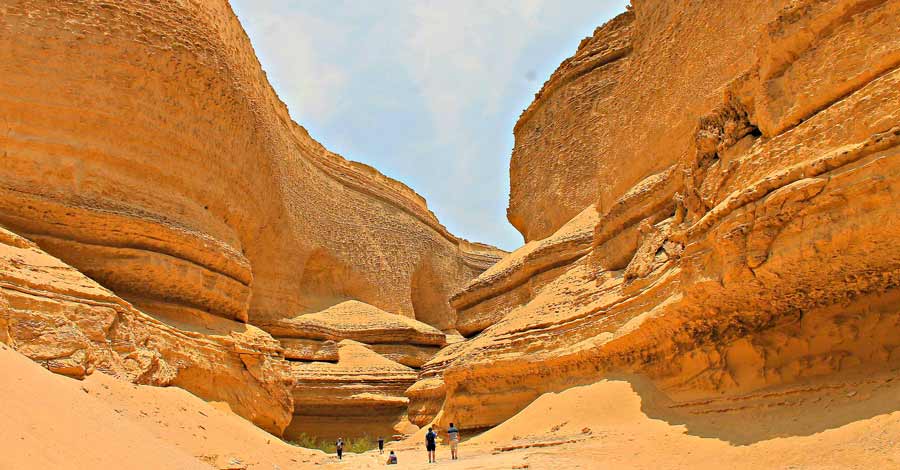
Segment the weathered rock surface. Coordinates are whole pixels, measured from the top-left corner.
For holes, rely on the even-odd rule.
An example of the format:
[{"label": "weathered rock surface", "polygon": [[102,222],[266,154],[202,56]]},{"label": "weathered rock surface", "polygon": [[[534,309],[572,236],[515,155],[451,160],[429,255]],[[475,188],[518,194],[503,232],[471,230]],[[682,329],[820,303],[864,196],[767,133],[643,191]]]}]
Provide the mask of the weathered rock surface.
[{"label": "weathered rock surface", "polygon": [[665,397],[662,413],[725,421],[732,408],[774,408],[811,388],[840,386],[847,374],[891,382],[900,365],[900,0],[696,1],[633,0],[633,9],[596,30],[548,81],[516,125],[508,216],[527,243],[498,262],[500,250],[456,238],[443,227],[415,192],[369,167],[330,153],[295,123],[270,87],[236,18],[224,0],[150,3],[121,0],[99,4],[22,0],[0,4],[0,225],[0,286],[0,340],[53,371],[80,379],[96,369],[135,383],[180,386],[205,399],[227,402],[232,409],[271,432],[321,436],[390,434],[398,426],[452,421],[467,429],[496,426],[542,394],[612,376],[641,377]]},{"label": "weathered rock surface", "polygon": [[440,346],[445,343],[445,334],[428,325],[400,315],[392,314],[373,306],[357,301],[352,300],[343,302],[319,312],[306,314],[292,318],[269,322],[260,322],[259,326],[279,338],[300,338],[337,341],[348,339],[370,344],[379,343],[396,343]]},{"label": "weathered rock surface", "polygon": [[[202,333],[177,329],[142,313],[72,267],[44,252],[32,242],[0,228],[0,340],[54,372],[79,378],[98,370],[135,383],[183,388],[206,400],[227,402],[232,409],[270,432],[280,434],[290,420],[292,405],[290,393],[291,380],[288,364],[283,361],[278,343],[266,333],[250,325],[235,324],[208,330]],[[223,319],[213,317],[218,323],[226,323]]]},{"label": "weathered rock surface", "polygon": [[5,77],[0,87],[5,131],[0,139],[5,164],[0,169],[0,222],[152,314],[165,304],[170,314],[179,309],[197,309],[238,321],[274,320],[319,310],[353,298],[430,324],[440,329],[453,329],[455,317],[446,300],[452,292],[498,259],[498,249],[457,239],[441,226],[418,194],[369,167],[330,153],[290,119],[286,108],[268,84],[244,32],[225,1],[151,4],[122,0],[95,7],[76,2],[20,1],[4,5],[0,25],[0,72]]},{"label": "weathered rock surface", "polygon": [[[900,2],[844,0],[758,3],[705,1],[682,4],[649,0],[633,2],[635,10],[599,29],[544,88],[566,89],[554,83],[610,34],[611,48],[628,49],[605,101],[595,106],[596,94],[573,94],[550,115],[569,141],[588,140],[597,145],[594,201],[573,192],[573,205],[557,204],[567,192],[524,190],[511,193],[510,217],[529,242],[452,297],[465,333],[474,337],[445,349],[422,367],[419,381],[408,390],[410,420],[421,425],[437,417],[470,428],[490,427],[508,418],[544,392],[597,381],[604,376],[643,376],[666,397],[669,411],[708,420],[727,416],[731,409],[780,406],[818,382],[839,383],[849,374],[897,374],[900,369],[900,154]],[[572,185],[590,182],[576,149],[543,144],[528,124],[555,95],[542,92],[520,121],[512,167],[513,187],[530,188],[544,176],[534,158],[572,160]],[[533,255],[539,245],[566,247],[567,219],[592,204],[598,215],[592,235],[553,258]],[[599,125],[578,113],[591,105],[603,119]],[[559,217],[530,209],[544,205],[562,207]],[[624,35],[615,33],[628,23],[630,47],[618,46]],[[613,80],[599,71],[594,80]]]},{"label": "weathered rock surface", "polygon": [[[40,267],[49,254],[59,259],[49,273],[64,273],[72,279],[51,279],[37,300],[22,300],[26,277],[10,277],[2,311],[6,342],[56,371],[80,377],[93,365],[134,381],[182,386],[205,399],[228,401],[234,410],[277,434],[286,426],[291,409],[289,364],[282,361],[282,346],[253,324],[273,324],[355,300],[431,326],[387,328],[370,331],[360,325],[347,337],[366,340],[394,334],[376,350],[405,364],[421,366],[444,341],[442,330],[455,334],[456,317],[447,300],[450,294],[501,257],[500,249],[455,238],[439,223],[419,194],[367,166],[346,160],[326,150],[293,120],[270,86],[235,15],[225,0],[151,3],[128,0],[94,3],[25,0],[0,3],[0,189],[0,224],[37,244],[15,254]],[[336,360],[337,346],[290,339],[285,344],[290,359]],[[57,300],[68,284],[90,285],[88,291],[77,290],[73,299]],[[318,329],[315,323],[301,326],[338,340],[345,330]],[[15,275],[19,261],[9,258],[4,267]]]},{"label": "weathered rock surface", "polygon": [[419,368],[436,353],[446,342],[446,335],[431,326],[403,316],[389,313],[370,305],[355,301],[347,301],[320,312],[302,315],[291,319],[283,319],[275,322],[261,323],[260,327],[274,335],[285,349],[285,357],[294,360],[319,361],[338,361],[337,342],[344,340],[353,340],[367,345],[371,350],[392,360],[411,367]]},{"label": "weathered rock surface", "polygon": [[435,355],[445,343],[445,335],[433,327],[403,316],[389,313],[370,305],[356,301],[346,301],[322,311],[259,325],[280,341],[285,350],[285,357],[292,362],[292,374],[296,381],[294,392],[296,417],[288,433],[289,438],[305,433],[331,439],[339,437],[349,431],[358,434],[390,436],[395,434],[393,428],[405,422],[408,400],[403,393],[416,379],[415,368],[419,368]]},{"label": "weathered rock surface", "polygon": [[362,344],[352,340],[344,340],[338,343],[338,359],[337,363],[323,362],[292,362],[292,375],[297,380],[294,390],[295,418],[285,434],[289,438],[305,433],[333,439],[346,435],[349,430],[360,435],[380,436],[390,436],[394,434],[394,427],[405,420],[408,402],[403,392],[416,380],[416,371],[382,356]]},{"label": "weathered rock surface", "polygon": [[632,47],[631,33],[634,16],[629,11],[597,29],[592,36],[584,39],[573,57],[565,60],[536,95],[530,106],[522,113],[514,129],[515,141],[510,167],[510,193],[508,219],[523,235],[526,242],[546,238],[578,213],[597,199],[599,168],[607,155],[615,150],[616,130],[608,125],[613,114],[618,113],[613,92],[626,69]]},{"label": "weathered rock surface", "polygon": [[468,284],[450,299],[451,305],[457,309],[457,330],[466,337],[481,331],[502,318],[512,309],[529,301],[534,293],[543,287],[545,283],[558,275],[558,269],[583,256],[590,250],[593,237],[593,229],[599,217],[592,204],[548,238],[530,242],[511,253]]}]

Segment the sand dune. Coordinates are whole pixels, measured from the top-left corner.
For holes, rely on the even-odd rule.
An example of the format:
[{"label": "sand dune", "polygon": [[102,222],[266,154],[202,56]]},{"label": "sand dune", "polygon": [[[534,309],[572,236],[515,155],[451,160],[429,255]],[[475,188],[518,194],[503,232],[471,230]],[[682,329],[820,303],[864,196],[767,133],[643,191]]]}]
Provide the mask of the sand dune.
[{"label": "sand dune", "polygon": [[0,367],[4,372],[0,387],[4,405],[0,410],[0,440],[3,457],[0,461],[0,470],[69,470],[210,469],[273,469],[308,468],[322,458],[321,453],[288,445],[240,417],[224,409],[225,405],[209,404],[181,389],[137,386],[97,372],[81,381],[54,374],[0,343]]}]

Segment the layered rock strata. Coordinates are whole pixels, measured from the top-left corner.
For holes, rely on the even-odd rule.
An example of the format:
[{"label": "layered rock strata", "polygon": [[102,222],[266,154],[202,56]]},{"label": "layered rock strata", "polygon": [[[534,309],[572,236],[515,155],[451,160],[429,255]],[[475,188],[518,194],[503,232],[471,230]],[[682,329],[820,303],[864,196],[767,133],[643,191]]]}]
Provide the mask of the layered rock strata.
[{"label": "layered rock strata", "polygon": [[349,431],[359,434],[390,436],[396,433],[393,428],[406,421],[407,399],[403,393],[415,380],[417,370],[445,345],[445,335],[433,327],[400,315],[392,314],[358,301],[346,301],[323,311],[259,325],[283,344],[285,357],[292,362],[292,375],[296,381],[294,392],[296,417],[286,436],[291,438],[303,433],[336,439]]},{"label": "layered rock strata", "polygon": [[411,367],[419,368],[447,342],[445,334],[428,325],[403,316],[386,312],[373,306],[356,301],[347,301],[320,312],[302,315],[291,319],[284,319],[274,322],[261,323],[260,327],[267,331],[279,340],[285,349],[285,356],[291,360],[310,361],[338,361],[337,341],[353,340],[367,345],[371,350],[392,360]]},{"label": "layered rock strata", "polygon": [[[751,4],[730,1],[683,4],[647,0],[633,2],[635,9],[596,32],[595,41],[630,17],[630,52],[602,113],[615,149],[597,155],[596,222],[589,239],[553,264],[531,254],[539,244],[553,245],[567,225],[540,217],[515,223],[530,241],[452,297],[470,339],[446,349],[423,366],[419,381],[409,389],[411,419],[424,424],[436,417],[470,428],[493,427],[542,394],[610,376],[644,377],[666,398],[667,412],[696,427],[696,420],[727,419],[730,410],[790,405],[789,396],[813,392],[862,376],[896,377],[900,370],[900,250],[900,59],[900,2],[839,0]],[[511,194],[511,206],[553,204],[557,194]],[[608,139],[572,114],[570,126],[586,138]],[[530,145],[517,127],[517,147]],[[574,114],[582,103],[576,96],[570,106]],[[554,115],[563,123],[569,108]],[[567,158],[547,151],[547,158]]]},{"label": "layered rock strata", "polygon": [[526,242],[544,239],[597,199],[599,167],[603,164],[603,157],[615,149],[615,129],[609,129],[608,122],[616,112],[613,91],[625,72],[632,48],[631,33],[634,16],[628,11],[597,29],[592,37],[584,38],[573,57],[566,59],[543,86],[529,107],[523,112],[514,128],[515,142],[510,163],[510,200],[507,218],[522,234]]},{"label": "layered rock strata", "polygon": [[295,418],[285,434],[288,439],[305,433],[329,439],[347,436],[348,431],[357,435],[378,436],[388,437],[394,435],[406,419],[408,401],[403,392],[417,380],[415,370],[384,357],[363,344],[350,340],[343,340],[337,343],[338,359],[335,363],[317,361],[292,363],[292,376],[297,380],[294,390]]},{"label": "layered rock strata", "polygon": [[283,361],[279,344],[263,331],[248,325],[210,325],[211,329],[201,333],[174,328],[141,312],[77,270],[43,251],[31,242],[0,227],[0,340],[54,372],[77,378],[99,371],[139,384],[182,387],[207,400],[227,402],[233,410],[270,432],[280,434],[290,421],[292,406],[290,391],[292,381],[288,364]]},{"label": "layered rock strata", "polygon": [[96,8],[76,2],[22,1],[4,5],[0,25],[0,72],[5,77],[0,89],[5,131],[0,141],[5,157],[0,172],[0,221],[148,312],[196,309],[243,322],[266,321],[319,310],[353,298],[446,329],[454,329],[454,314],[446,300],[453,291],[498,259],[498,249],[457,239],[440,225],[421,197],[405,186],[362,164],[347,161],[323,148],[295,123],[266,80],[245,34],[225,1],[154,4],[120,0]]}]

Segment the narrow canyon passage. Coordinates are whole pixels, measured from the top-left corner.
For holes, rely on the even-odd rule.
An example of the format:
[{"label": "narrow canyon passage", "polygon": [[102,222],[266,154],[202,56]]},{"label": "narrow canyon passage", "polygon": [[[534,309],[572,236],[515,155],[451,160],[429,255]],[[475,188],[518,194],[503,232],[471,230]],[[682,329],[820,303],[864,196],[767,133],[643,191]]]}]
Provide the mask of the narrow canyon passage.
[{"label": "narrow canyon passage", "polygon": [[[507,218],[523,240],[512,252],[452,234],[410,186],[329,150],[291,117],[228,0],[189,0],[180,2],[0,0],[0,353],[4,456],[0,469],[210,468],[229,469],[381,468],[387,457],[367,449],[379,435],[398,456],[398,468],[517,469],[594,468],[900,468],[900,73],[900,0],[696,1],[637,0],[593,30],[551,74],[512,127]],[[438,430],[438,464],[428,464],[423,442],[428,427]],[[449,423],[461,429],[460,460],[449,461]],[[334,442],[346,440],[344,460],[336,460]]]}]

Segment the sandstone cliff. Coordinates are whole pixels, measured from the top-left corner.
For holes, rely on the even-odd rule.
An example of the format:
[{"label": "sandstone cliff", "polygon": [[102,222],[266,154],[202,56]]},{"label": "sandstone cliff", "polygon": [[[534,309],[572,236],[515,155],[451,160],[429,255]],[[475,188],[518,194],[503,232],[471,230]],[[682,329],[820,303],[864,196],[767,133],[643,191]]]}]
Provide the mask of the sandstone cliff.
[{"label": "sandstone cliff", "polygon": [[[329,152],[291,119],[286,108],[271,88],[238,21],[225,0],[150,3],[127,0],[103,2],[16,0],[0,4],[0,154],[0,225],[37,244],[27,252],[57,257],[80,285],[92,278],[90,289],[102,291],[106,326],[112,313],[178,337],[198,342],[199,355],[182,357],[164,379],[138,379],[150,365],[115,372],[133,380],[182,386],[204,398],[229,401],[235,410],[254,420],[259,407],[269,410],[259,422],[277,434],[287,425],[292,379],[286,377],[281,344],[253,325],[270,325],[350,301],[359,301],[429,328],[429,348],[401,337],[374,349],[407,364],[421,365],[443,341],[443,331],[455,334],[455,312],[446,301],[451,293],[500,258],[501,250],[456,238],[439,223],[418,194],[372,169]],[[69,375],[81,375],[92,366],[115,366],[126,350],[109,351],[101,343],[119,341],[79,315],[95,315],[81,306],[66,310],[47,302],[30,304],[25,310],[3,304],[3,315],[37,327],[42,332],[3,337],[25,354]],[[142,326],[138,332],[123,327],[123,334],[140,336],[135,347],[153,358],[173,347]],[[242,344],[252,339],[252,355],[280,363],[262,366],[248,359]],[[205,369],[218,361],[205,354],[217,355],[225,366],[202,381]],[[305,322],[291,338],[316,329],[314,322]],[[11,293],[27,281],[10,277]],[[2,267],[14,274],[20,262],[12,260]],[[64,336],[72,344],[54,345],[54,338]],[[256,380],[271,389],[256,391]],[[215,374],[236,375],[220,381]]]},{"label": "sandstone cliff", "polygon": [[291,421],[292,403],[288,387],[292,382],[289,366],[281,357],[281,349],[277,342],[260,329],[222,319],[208,326],[203,333],[181,330],[146,315],[78,271],[44,252],[33,243],[0,228],[0,340],[54,372],[81,379],[96,370],[139,384],[182,387],[207,400],[227,402],[233,410],[267,430],[277,434]]},{"label": "sandstone cliff", "polygon": [[484,428],[503,422],[541,394],[612,376],[644,377],[669,403],[656,413],[701,427],[696,421],[726,419],[731,410],[790,406],[788,398],[845,383],[892,381],[900,368],[900,230],[900,2],[843,0],[786,2],[699,1],[690,3],[634,0],[633,9],[600,28],[554,74],[516,125],[509,215],[528,242],[451,297],[462,331],[469,339],[445,349],[423,366],[419,381],[409,389],[410,419],[419,424],[451,421],[469,428]]}]

